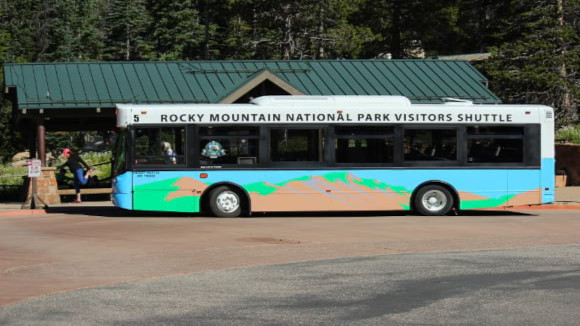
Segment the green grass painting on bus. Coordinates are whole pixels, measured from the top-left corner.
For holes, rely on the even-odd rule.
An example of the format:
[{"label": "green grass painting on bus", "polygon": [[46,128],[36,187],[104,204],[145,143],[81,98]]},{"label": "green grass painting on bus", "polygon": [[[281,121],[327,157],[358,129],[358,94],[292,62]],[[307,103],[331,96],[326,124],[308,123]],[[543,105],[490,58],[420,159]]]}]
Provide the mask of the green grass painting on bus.
[{"label": "green grass painting on bus", "polygon": [[[270,182],[263,180],[239,185],[248,193],[253,209],[260,211],[288,211],[297,209],[306,211],[363,210],[409,210],[413,191],[410,187],[398,184],[389,184],[374,178],[358,177],[356,172],[342,172],[305,175],[277,182]],[[194,178],[190,175],[165,179],[157,174],[153,175],[141,174],[137,177],[146,181],[139,181],[134,190],[134,209],[183,212],[199,212],[201,195],[214,184]],[[505,206],[517,197],[534,196],[540,198],[539,189],[532,189],[520,193],[504,194],[493,197],[483,196],[458,189],[461,209],[470,209]],[[267,174],[255,174],[254,177],[268,178]],[[253,178],[247,176],[246,181]]]}]

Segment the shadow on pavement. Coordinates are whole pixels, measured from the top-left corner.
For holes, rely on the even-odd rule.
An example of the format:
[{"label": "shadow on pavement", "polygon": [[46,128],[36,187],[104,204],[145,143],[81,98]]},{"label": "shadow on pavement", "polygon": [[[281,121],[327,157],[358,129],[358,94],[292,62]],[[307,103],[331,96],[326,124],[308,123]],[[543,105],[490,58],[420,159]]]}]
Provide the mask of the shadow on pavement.
[{"label": "shadow on pavement", "polygon": [[[188,213],[160,212],[144,211],[131,211],[109,206],[91,206],[90,204],[81,206],[64,206],[50,207],[46,209],[47,214],[66,214],[77,215],[98,216],[108,218],[122,218],[126,217],[153,218],[199,218],[212,217],[206,214]],[[330,212],[299,212],[253,213],[250,218],[297,218],[326,217],[331,218],[342,217],[346,218],[367,217],[375,217],[416,216],[405,211],[360,211],[338,212],[328,211]],[[482,216],[530,216],[535,214],[522,213],[522,212],[503,210],[499,211],[485,210],[474,210],[472,211],[461,211],[459,217],[471,216],[475,217]],[[435,220],[439,216],[432,216]]]},{"label": "shadow on pavement", "polygon": [[193,214],[189,213],[155,212],[143,211],[130,211],[111,206],[92,206],[89,204],[81,206],[55,206],[46,208],[45,210],[47,214],[63,214],[78,215],[95,216],[115,218],[132,217],[173,217],[171,218],[180,217],[186,218],[197,217]]}]

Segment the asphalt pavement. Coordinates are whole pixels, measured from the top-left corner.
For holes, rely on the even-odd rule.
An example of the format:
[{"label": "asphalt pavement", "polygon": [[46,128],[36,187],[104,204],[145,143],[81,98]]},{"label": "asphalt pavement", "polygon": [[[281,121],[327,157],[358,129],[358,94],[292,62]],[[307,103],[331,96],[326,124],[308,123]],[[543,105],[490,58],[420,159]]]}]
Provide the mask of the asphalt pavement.
[{"label": "asphalt pavement", "polygon": [[[114,208],[109,202],[65,203],[38,210],[20,209],[20,203],[0,203],[0,325],[364,325],[444,325],[457,324],[480,325],[498,324],[521,325],[576,325],[580,312],[577,308],[580,298],[580,187],[557,188],[555,205],[539,206],[546,211],[465,212],[464,216],[420,217],[397,213],[295,216],[281,214],[250,219],[216,219],[177,214],[130,212]],[[550,207],[564,210],[549,212]]]},{"label": "asphalt pavement", "polygon": [[555,246],[549,247],[456,253],[406,254],[329,260],[270,266],[217,271],[142,281],[68,292],[36,299],[0,308],[0,325],[527,325],[577,325],[580,318],[580,246]]}]

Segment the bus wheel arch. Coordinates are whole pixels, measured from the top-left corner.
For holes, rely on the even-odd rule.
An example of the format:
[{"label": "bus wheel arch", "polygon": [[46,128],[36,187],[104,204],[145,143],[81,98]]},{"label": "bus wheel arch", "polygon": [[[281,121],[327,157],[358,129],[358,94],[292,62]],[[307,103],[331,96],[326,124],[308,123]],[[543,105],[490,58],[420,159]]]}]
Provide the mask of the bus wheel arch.
[{"label": "bus wheel arch", "polygon": [[[438,215],[445,215],[453,211],[458,212],[460,208],[460,204],[458,192],[454,187],[447,183],[442,181],[432,180],[423,183],[416,187],[411,197],[410,204],[413,211],[423,215],[437,216]],[[438,200],[431,209],[427,208],[423,203],[426,198],[419,198],[422,197],[430,197],[429,194],[433,194],[434,199]],[[441,208],[437,206],[441,204]]]},{"label": "bus wheel arch", "polygon": [[[209,213],[219,217],[229,217],[248,216],[251,210],[250,195],[240,186],[234,183],[222,182],[213,185],[207,188],[202,195],[200,199],[201,211],[204,213]],[[216,201],[221,193],[221,198],[228,198],[227,191],[234,193],[231,199],[239,201],[239,210],[230,212],[219,209],[216,210]]]}]

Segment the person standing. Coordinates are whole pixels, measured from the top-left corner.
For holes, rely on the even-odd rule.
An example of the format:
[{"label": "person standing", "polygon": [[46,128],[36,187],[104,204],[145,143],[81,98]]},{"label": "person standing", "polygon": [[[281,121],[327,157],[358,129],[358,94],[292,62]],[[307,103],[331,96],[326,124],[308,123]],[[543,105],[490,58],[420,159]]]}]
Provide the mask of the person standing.
[{"label": "person standing", "polygon": [[67,160],[61,167],[67,166],[70,170],[73,175],[74,184],[76,197],[74,203],[81,203],[81,194],[80,187],[85,185],[88,183],[89,177],[94,170],[94,168],[88,166],[88,165],[79,155],[68,148],[62,150],[62,154]]}]

